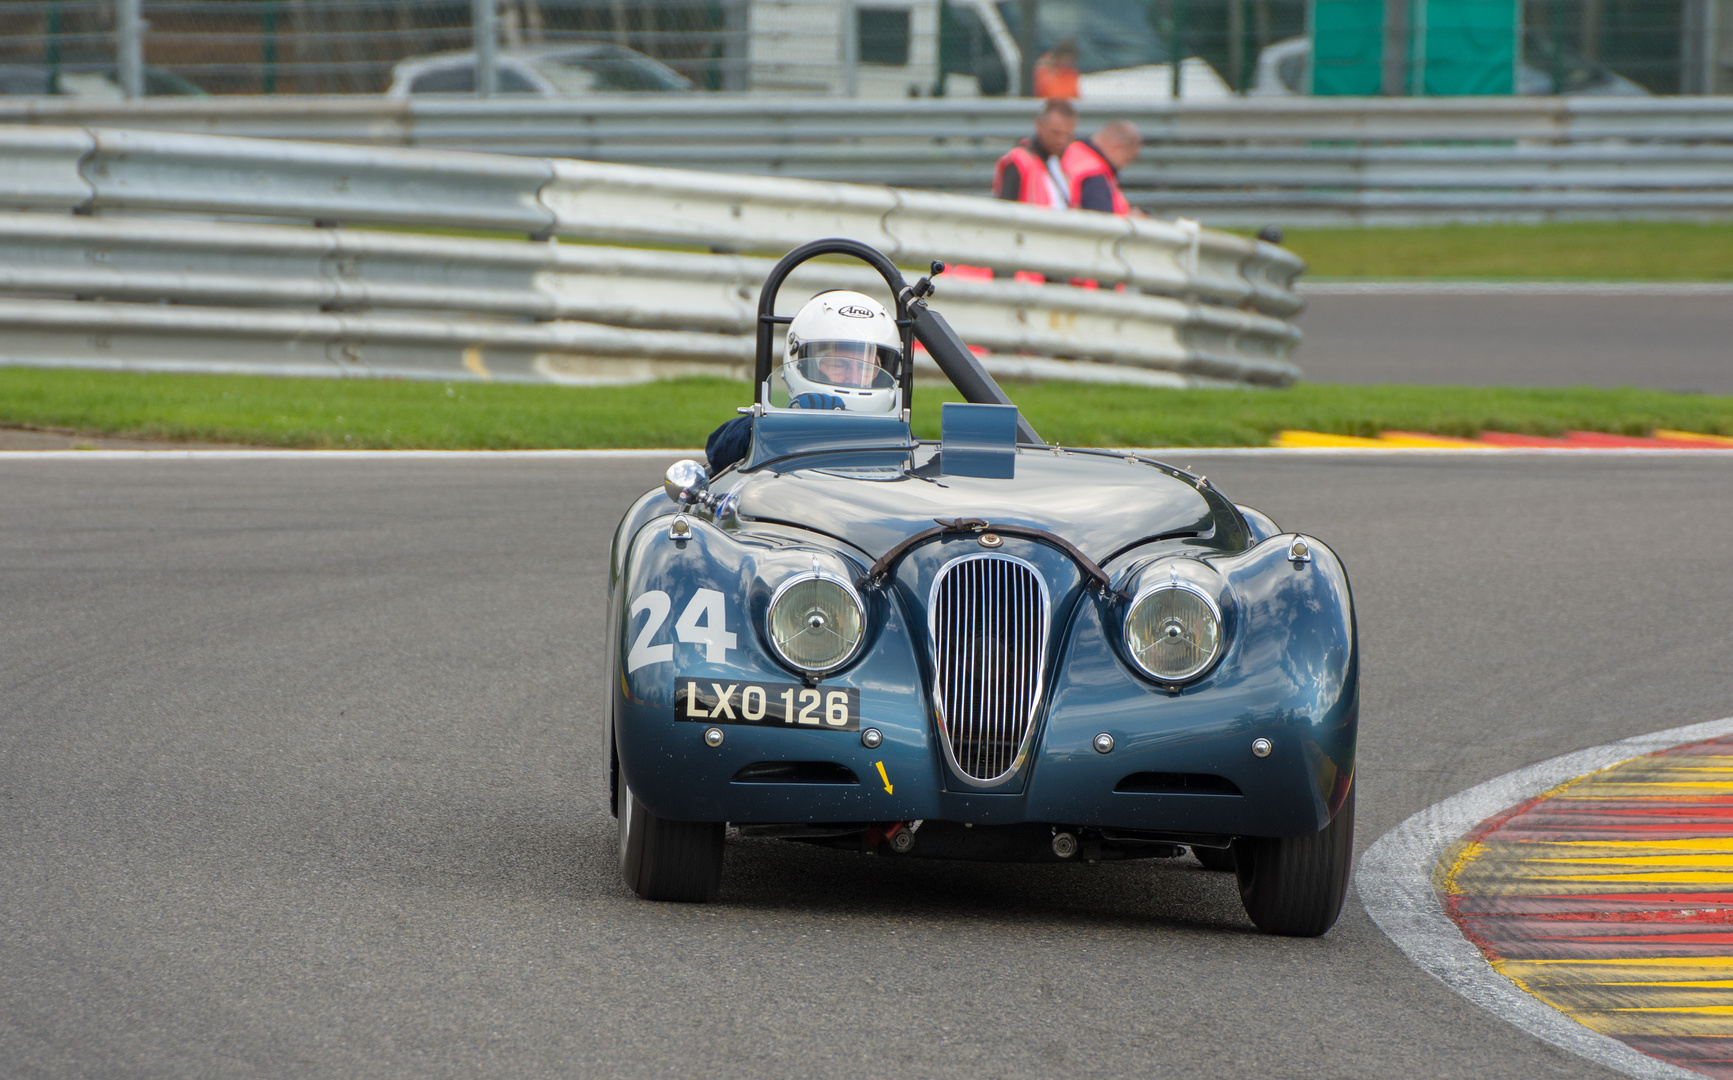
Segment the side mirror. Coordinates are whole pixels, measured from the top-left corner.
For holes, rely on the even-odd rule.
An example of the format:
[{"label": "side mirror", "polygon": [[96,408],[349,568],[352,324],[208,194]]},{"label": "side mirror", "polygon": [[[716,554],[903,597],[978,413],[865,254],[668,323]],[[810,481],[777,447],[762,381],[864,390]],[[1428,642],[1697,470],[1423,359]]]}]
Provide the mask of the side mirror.
[{"label": "side mirror", "polygon": [[691,459],[685,459],[672,464],[665,474],[664,489],[669,498],[683,508],[703,500],[709,489],[708,477],[703,466]]}]

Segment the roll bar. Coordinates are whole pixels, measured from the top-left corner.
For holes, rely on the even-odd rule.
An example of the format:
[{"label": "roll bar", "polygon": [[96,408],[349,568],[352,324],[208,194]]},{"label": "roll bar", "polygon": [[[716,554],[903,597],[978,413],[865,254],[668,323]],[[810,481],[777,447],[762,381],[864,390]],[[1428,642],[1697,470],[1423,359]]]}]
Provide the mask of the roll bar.
[{"label": "roll bar", "polygon": [[[1008,405],[1012,402],[940,314],[927,306],[926,297],[933,292],[932,278],[944,270],[943,263],[933,262],[930,275],[910,287],[897,267],[881,252],[865,243],[845,238],[829,238],[809,242],[790,251],[773,267],[760,293],[757,328],[754,402],[763,407],[765,390],[775,364],[777,328],[792,321],[791,317],[775,315],[775,303],[782,285],[794,268],[816,257],[829,254],[851,255],[870,265],[884,279],[896,302],[896,321],[902,341],[904,362],[897,375],[902,392],[902,408],[912,408],[913,381],[912,343],[918,340],[967,402]],[[1018,433],[1020,443],[1045,445],[1019,412]]]}]

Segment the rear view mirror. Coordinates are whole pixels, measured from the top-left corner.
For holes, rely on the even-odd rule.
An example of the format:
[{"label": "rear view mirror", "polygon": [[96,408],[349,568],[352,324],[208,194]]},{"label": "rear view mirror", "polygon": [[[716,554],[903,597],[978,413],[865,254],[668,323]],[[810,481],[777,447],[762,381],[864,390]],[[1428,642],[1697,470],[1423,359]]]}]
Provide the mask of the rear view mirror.
[{"label": "rear view mirror", "polygon": [[709,484],[705,470],[696,460],[684,459],[670,466],[665,475],[664,489],[669,498],[683,508],[701,501],[708,492]]}]

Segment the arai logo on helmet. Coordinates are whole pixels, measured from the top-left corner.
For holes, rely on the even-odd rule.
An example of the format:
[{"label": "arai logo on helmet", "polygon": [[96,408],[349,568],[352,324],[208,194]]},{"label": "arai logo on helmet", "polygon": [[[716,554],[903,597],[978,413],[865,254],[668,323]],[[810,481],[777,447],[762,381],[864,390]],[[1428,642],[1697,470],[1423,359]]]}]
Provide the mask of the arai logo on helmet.
[{"label": "arai logo on helmet", "polygon": [[862,319],[871,319],[876,314],[871,310],[858,305],[846,305],[837,309],[837,313],[846,317]]}]

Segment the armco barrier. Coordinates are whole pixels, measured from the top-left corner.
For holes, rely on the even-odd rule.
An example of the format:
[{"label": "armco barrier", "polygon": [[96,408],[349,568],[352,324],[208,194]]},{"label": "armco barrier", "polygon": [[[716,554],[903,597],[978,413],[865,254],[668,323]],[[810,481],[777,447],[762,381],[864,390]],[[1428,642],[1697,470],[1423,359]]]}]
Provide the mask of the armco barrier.
[{"label": "armco barrier", "polygon": [[554,178],[541,197],[558,218],[557,232],[629,241],[679,240],[737,247],[790,248],[815,235],[844,235],[868,241],[899,261],[934,259],[1040,272],[1058,278],[1082,277],[1110,284],[1123,282],[1166,295],[1194,297],[1286,315],[1299,310],[1290,285],[1302,265],[1297,258],[1270,245],[1177,223],[1090,213],[1059,213],[1018,204],[926,192],[642,168],[571,161],[553,161]]},{"label": "armco barrier", "polygon": [[74,130],[0,127],[0,205],[36,207],[27,186],[11,196],[11,147],[42,154],[43,167],[29,157],[30,176],[45,171],[55,178],[45,208],[63,208],[74,192],[70,162],[88,189],[81,212],[163,211],[358,223],[398,223],[522,231],[535,235],[720,246],[736,250],[780,251],[819,235],[844,235],[873,244],[898,261],[943,260],[1125,284],[1161,294],[1256,308],[1280,316],[1299,310],[1289,285],[1304,264],[1275,245],[1173,223],[1089,213],[1058,214],[994,200],[873,187],[463,153],[375,148],[149,132],[90,131],[79,157]]},{"label": "armco barrier", "polygon": [[[942,278],[947,313],[970,340],[998,354],[989,365],[1004,373],[1169,384],[1190,381],[1286,384],[1298,374],[1287,358],[1299,335],[1284,318],[1299,308],[1291,283],[1303,264],[1281,248],[1180,223],[1135,221],[1084,212],[1050,213],[983,199],[878,188],[435,151],[371,148],[167,133],[0,128],[0,204],[19,210],[0,214],[0,292],[16,296],[88,298],[8,308],[0,355],[17,362],[110,366],[227,365],[394,375],[608,378],[687,370],[691,364],[737,366],[769,260],[737,256],[338,229],[340,224],[395,223],[776,252],[819,235],[853,235],[912,265],[936,258],[1094,281],[1104,289]],[[812,287],[872,287],[871,274],[846,267],[814,266],[797,283]],[[109,328],[81,333],[84,320]]]},{"label": "armco barrier", "polygon": [[[1161,217],[1183,214],[1215,224],[1460,220],[1527,217],[1733,216],[1733,97],[1396,99],[1259,98],[1166,105],[1082,101],[1082,130],[1109,118],[1131,118],[1146,134],[1147,152],[1120,177],[1133,201]],[[566,98],[390,99],[384,97],[147,99],[128,102],[0,98],[0,123],[96,126],[464,150],[980,194],[988,189],[994,161],[1031,126],[1029,102],[1003,99],[867,101],[708,94]]]}]

